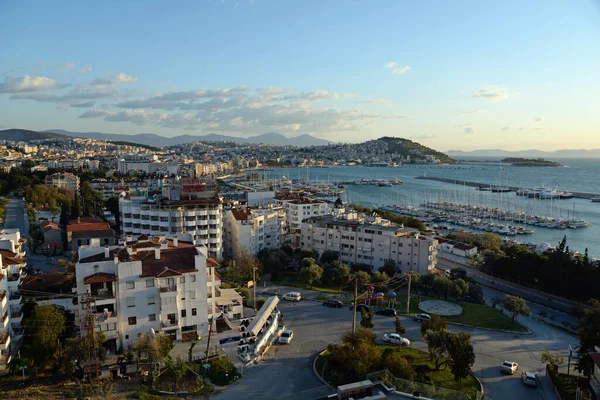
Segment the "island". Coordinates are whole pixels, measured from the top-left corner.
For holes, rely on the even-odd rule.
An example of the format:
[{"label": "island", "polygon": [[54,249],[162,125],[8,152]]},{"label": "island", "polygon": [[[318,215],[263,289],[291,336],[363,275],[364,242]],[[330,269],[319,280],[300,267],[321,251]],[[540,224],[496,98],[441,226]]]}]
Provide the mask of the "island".
[{"label": "island", "polygon": [[508,163],[513,166],[522,167],[561,167],[561,164],[553,161],[546,160],[542,158],[525,158],[513,157],[509,157],[501,160],[500,162],[504,163]]}]

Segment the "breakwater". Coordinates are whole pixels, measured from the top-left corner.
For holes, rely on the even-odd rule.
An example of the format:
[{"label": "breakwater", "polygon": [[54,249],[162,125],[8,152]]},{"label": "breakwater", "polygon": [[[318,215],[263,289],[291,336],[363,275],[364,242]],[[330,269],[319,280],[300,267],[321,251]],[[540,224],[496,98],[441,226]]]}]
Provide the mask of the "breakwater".
[{"label": "breakwater", "polygon": [[[469,181],[448,178],[444,178],[428,176],[419,176],[415,178],[417,179],[428,180],[441,182],[455,184],[464,186],[475,187],[489,187],[489,184]],[[571,196],[575,198],[590,199],[596,196],[600,196],[600,194],[577,192],[570,192],[574,196]],[[513,186],[501,185],[513,191],[517,191],[520,187]]]}]

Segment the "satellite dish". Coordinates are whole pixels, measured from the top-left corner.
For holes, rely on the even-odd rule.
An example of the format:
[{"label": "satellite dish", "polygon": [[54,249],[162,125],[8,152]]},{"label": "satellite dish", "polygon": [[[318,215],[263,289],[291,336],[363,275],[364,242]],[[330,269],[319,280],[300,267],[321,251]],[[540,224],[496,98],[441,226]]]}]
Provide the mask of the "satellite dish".
[{"label": "satellite dish", "polygon": [[152,328],[150,328],[149,332],[149,336],[153,338],[156,337],[156,334],[154,329]]}]

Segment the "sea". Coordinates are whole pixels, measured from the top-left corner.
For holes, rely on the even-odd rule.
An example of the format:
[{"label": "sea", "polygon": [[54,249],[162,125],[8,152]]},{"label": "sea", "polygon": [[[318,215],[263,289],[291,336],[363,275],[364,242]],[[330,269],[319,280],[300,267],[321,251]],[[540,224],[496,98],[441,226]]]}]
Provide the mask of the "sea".
[{"label": "sea", "polygon": [[557,158],[551,160],[560,163],[563,167],[519,167],[482,162],[488,160],[493,161],[494,157],[463,157],[467,163],[459,165],[406,165],[399,167],[335,166],[324,168],[276,168],[263,172],[267,177],[273,179],[284,177],[297,181],[322,182],[332,183],[353,181],[361,179],[400,179],[404,183],[390,187],[381,187],[369,185],[345,185],[342,200],[372,207],[387,205],[409,205],[416,207],[426,201],[447,201],[489,207],[497,207],[514,211],[524,211],[532,214],[570,219],[574,216],[590,222],[588,227],[562,230],[533,226],[535,233],[528,235],[520,235],[512,238],[522,242],[545,243],[555,246],[566,235],[569,247],[582,253],[587,248],[591,257],[600,258],[600,203],[593,203],[587,199],[564,199],[558,200],[530,199],[513,193],[495,193],[480,191],[473,187],[416,178],[426,176],[476,182],[486,185],[511,186],[530,188],[543,186],[547,188],[565,191],[600,194],[600,158]]}]

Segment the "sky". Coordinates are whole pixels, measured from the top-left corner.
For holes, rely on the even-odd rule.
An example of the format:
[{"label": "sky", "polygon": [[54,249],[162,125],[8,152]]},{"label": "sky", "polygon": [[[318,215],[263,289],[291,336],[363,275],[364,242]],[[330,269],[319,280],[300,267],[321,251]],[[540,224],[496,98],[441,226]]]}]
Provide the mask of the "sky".
[{"label": "sky", "polygon": [[309,0],[125,1],[56,1],[0,0],[0,128],[44,129],[131,134],[153,132],[164,136],[218,134],[246,137],[271,132],[292,136],[308,134],[335,142],[360,142],[384,136],[406,137],[438,150],[495,148],[552,150],[568,148],[600,148],[600,0],[514,0],[313,1]]}]

